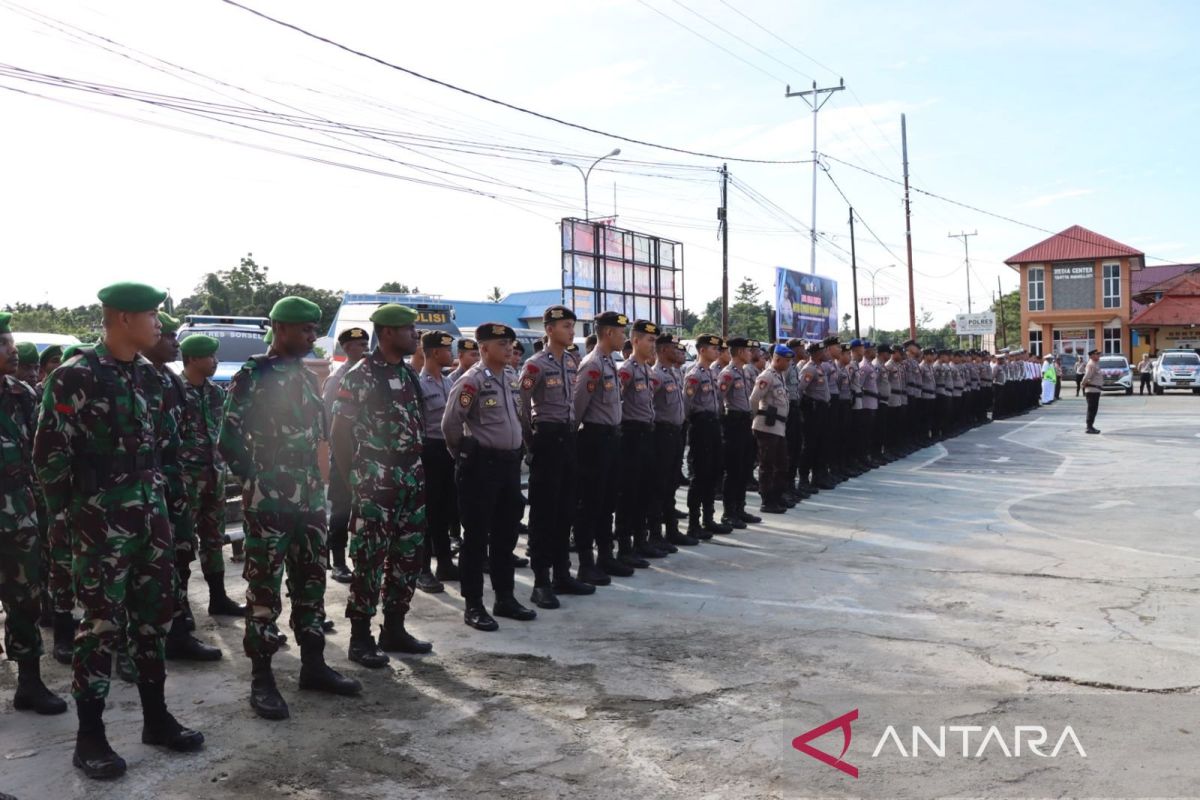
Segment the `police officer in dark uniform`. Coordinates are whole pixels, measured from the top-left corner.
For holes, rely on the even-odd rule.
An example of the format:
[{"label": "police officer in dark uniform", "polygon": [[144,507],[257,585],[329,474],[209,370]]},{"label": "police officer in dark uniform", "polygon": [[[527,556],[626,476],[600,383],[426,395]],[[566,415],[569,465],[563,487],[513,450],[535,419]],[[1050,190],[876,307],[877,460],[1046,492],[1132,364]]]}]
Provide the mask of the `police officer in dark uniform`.
[{"label": "police officer in dark uniform", "polygon": [[521,419],[529,463],[529,544],[534,580],[531,601],[541,609],[559,608],[558,594],[585,595],[594,593],[595,587],[572,576],[568,546],[576,493],[576,421],[574,415],[574,391],[577,373],[577,360],[566,349],[572,344],[576,315],[572,310],[561,305],[553,305],[544,310],[543,321],[546,337],[544,346],[525,363],[520,379]]},{"label": "police officer in dark uniform", "polygon": [[516,544],[520,505],[520,467],[522,448],[522,430],[517,408],[519,382],[507,372],[515,332],[505,324],[487,323],[477,327],[476,336],[482,351],[481,360],[468,370],[451,388],[441,426],[448,451],[455,457],[459,512],[463,527],[463,541],[460,559],[461,590],[466,605],[464,623],[481,631],[497,631],[498,625],[483,605],[483,559],[488,557],[490,579],[495,598],[492,614],[525,622],[536,618],[536,612],[521,605],[514,597],[513,549]]},{"label": "police officer in dark uniform", "polygon": [[804,420],[804,442],[803,459],[800,471],[800,481],[806,488],[830,490],[837,487],[828,474],[825,460],[824,447],[828,434],[830,394],[825,370],[822,366],[825,360],[825,346],[820,342],[812,342],[807,349],[811,360],[802,368],[799,375],[802,397],[802,412]]},{"label": "police officer in dark uniform", "polygon": [[693,473],[687,497],[689,518],[688,535],[701,539],[711,539],[714,533],[729,534],[732,528],[715,520],[715,496],[722,448],[719,415],[719,400],[713,368],[723,343],[721,337],[710,334],[702,334],[696,338],[698,358],[684,375],[685,413],[689,424],[688,443],[693,465]]},{"label": "police officer in dark uniform", "polygon": [[650,540],[669,552],[677,551],[677,546],[694,546],[698,544],[697,538],[679,532],[675,504],[677,482],[683,451],[684,396],[682,378],[676,367],[684,361],[680,344],[672,334],[660,334],[656,340],[657,359],[652,370],[653,397],[655,414],[654,447],[655,460],[654,479],[656,494],[650,517]]},{"label": "police officer in dark uniform", "polygon": [[[435,330],[422,334],[421,344],[424,360],[419,378],[425,435],[421,457],[426,483],[426,515],[427,535],[423,552],[424,567],[417,581],[417,588],[430,593],[436,593],[444,590],[443,581],[458,581],[459,571],[453,560],[449,535],[451,525],[457,514],[457,492],[454,480],[454,463],[447,448],[441,425],[452,384],[442,371],[452,363],[453,337],[445,331]],[[437,557],[436,573],[431,569],[433,556]]]},{"label": "police officer in dark uniform", "polygon": [[751,408],[750,397],[754,382],[747,373],[751,348],[749,340],[744,337],[733,337],[728,340],[731,361],[718,375],[717,382],[724,410],[722,420],[725,472],[722,498],[724,513],[721,522],[735,529],[745,529],[748,523],[762,522],[760,518],[745,511],[747,484],[753,470],[755,443],[751,429]]},{"label": "police officer in dark uniform", "polygon": [[578,489],[580,495],[574,529],[579,561],[578,578],[594,585],[608,585],[611,581],[610,576],[630,577],[635,569],[613,558],[613,515],[616,505],[621,409],[619,381],[612,353],[620,351],[624,343],[629,319],[623,314],[607,310],[594,319],[597,343],[580,364],[573,399],[575,419],[581,423],[577,441],[578,464]]},{"label": "police officer in dark uniform", "polygon": [[647,559],[663,558],[669,551],[649,543],[649,522],[655,493],[653,437],[655,412],[653,400],[653,367],[658,326],[651,321],[638,320],[633,323],[630,354],[618,369],[622,400],[621,419],[621,476],[619,484],[616,521],[617,559],[626,566],[644,568],[649,566]]}]

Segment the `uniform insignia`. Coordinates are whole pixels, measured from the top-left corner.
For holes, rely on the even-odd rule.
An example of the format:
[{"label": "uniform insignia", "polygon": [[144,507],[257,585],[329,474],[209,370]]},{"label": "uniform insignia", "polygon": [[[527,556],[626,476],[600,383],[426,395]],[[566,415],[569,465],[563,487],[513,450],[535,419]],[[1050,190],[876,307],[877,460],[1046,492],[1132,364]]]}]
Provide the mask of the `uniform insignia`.
[{"label": "uniform insignia", "polygon": [[686,393],[689,397],[694,395],[694,389],[691,385],[686,389]]},{"label": "uniform insignia", "polygon": [[635,391],[643,391],[646,387],[644,381],[639,381],[635,383]]},{"label": "uniform insignia", "polygon": [[536,365],[527,363],[525,367],[526,372],[531,375],[538,373],[538,368]]},{"label": "uniform insignia", "polygon": [[73,406],[68,404],[58,403],[54,407],[55,411],[61,414],[73,414],[75,410]]},{"label": "uniform insignia", "polygon": [[588,374],[591,379],[599,378],[601,374],[599,370],[591,369],[593,370],[589,370]]},{"label": "uniform insignia", "polygon": [[596,382],[592,381],[588,381],[586,385],[586,390],[590,393],[595,391],[596,387]]},{"label": "uniform insignia", "polygon": [[468,408],[473,401],[474,397],[473,393],[470,393],[464,390],[459,396],[459,404],[464,408]]},{"label": "uniform insignia", "polygon": [[518,388],[518,381],[513,380],[509,384],[510,388],[514,389]]},{"label": "uniform insignia", "polygon": [[701,387],[701,391],[706,392],[710,392],[712,389],[712,384],[708,383],[704,383]]},{"label": "uniform insignia", "polygon": [[497,399],[493,397],[490,397],[485,400],[484,405],[486,407],[495,407],[498,403]]},{"label": "uniform insignia", "polygon": [[672,392],[677,391],[677,385],[673,383],[665,384],[664,390],[667,392]]},{"label": "uniform insignia", "polygon": [[613,390],[615,383],[611,380],[606,380],[604,383],[604,388],[607,390]]},{"label": "uniform insignia", "polygon": [[548,377],[546,380],[546,386],[558,386],[562,384],[562,379],[557,377]]},{"label": "uniform insignia", "polygon": [[522,389],[527,390],[527,391],[532,389],[534,385],[534,381],[532,377],[527,376],[522,380],[521,385]]}]

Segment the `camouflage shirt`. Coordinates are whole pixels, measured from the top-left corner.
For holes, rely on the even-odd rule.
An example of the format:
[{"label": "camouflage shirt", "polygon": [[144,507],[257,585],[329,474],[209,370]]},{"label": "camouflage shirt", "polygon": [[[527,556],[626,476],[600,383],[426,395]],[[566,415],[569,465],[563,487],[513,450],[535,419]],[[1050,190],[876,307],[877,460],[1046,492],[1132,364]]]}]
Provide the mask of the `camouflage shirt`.
[{"label": "camouflage shirt", "polygon": [[301,360],[272,355],[254,356],[233,376],[226,397],[224,416],[219,435],[219,450],[233,473],[245,482],[252,482],[251,505],[255,510],[277,512],[307,512],[325,507],[324,486],[318,466],[318,446],[325,434],[325,414],[316,376],[306,368]]},{"label": "camouflage shirt", "polygon": [[182,479],[182,469],[178,452],[181,432],[186,412],[186,395],[182,380],[165,365],[155,370],[163,388],[164,427],[160,433],[159,449],[168,502],[174,499],[177,513],[184,511],[186,494]]},{"label": "camouflage shirt", "polygon": [[368,518],[372,506],[382,509],[396,509],[401,494],[417,489],[414,468],[421,454],[425,432],[418,377],[406,363],[389,364],[377,349],[348,370],[339,387],[334,404],[334,413],[351,421],[354,456],[349,472],[350,485],[359,504],[359,513]]},{"label": "camouflage shirt", "polygon": [[35,397],[33,391],[25,384],[11,376],[0,376],[0,530],[16,530],[33,524],[31,517],[34,513],[32,502],[33,473],[30,467],[32,448],[36,426]]},{"label": "camouflage shirt", "polygon": [[218,448],[218,438],[226,392],[210,380],[206,379],[199,387],[185,380],[186,405],[181,424],[179,457],[184,469],[190,472],[201,472],[212,466],[219,472],[224,469],[224,461]]},{"label": "camouflage shirt", "polygon": [[133,504],[148,504],[162,497],[163,479],[159,457],[164,448],[178,448],[177,432],[168,416],[161,377],[149,361],[139,356],[129,363],[116,360],[103,343],[73,357],[49,375],[34,447],[34,462],[50,513],[62,511],[69,501],[106,509]]}]

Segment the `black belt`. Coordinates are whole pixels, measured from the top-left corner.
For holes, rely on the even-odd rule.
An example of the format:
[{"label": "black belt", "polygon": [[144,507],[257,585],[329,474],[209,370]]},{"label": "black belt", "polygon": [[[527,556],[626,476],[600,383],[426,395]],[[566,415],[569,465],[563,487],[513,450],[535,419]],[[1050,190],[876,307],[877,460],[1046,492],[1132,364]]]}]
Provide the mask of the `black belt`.
[{"label": "black belt", "polygon": [[728,410],[726,413],[727,417],[738,417],[736,418],[746,417],[748,418],[752,413],[748,410]]},{"label": "black belt", "polygon": [[582,425],[582,429],[587,430],[597,430],[607,432],[617,432],[620,428],[614,424],[609,424],[589,422],[584,422]]},{"label": "black belt", "polygon": [[713,412],[703,411],[705,412],[695,412],[689,417],[689,421],[699,423],[712,422],[716,422],[718,419],[717,415]]},{"label": "black belt", "polygon": [[864,389],[862,392],[863,395],[869,397],[876,399],[876,400],[881,399],[879,393],[870,391]]},{"label": "black belt", "polygon": [[519,462],[521,458],[521,449],[516,449],[512,450],[478,447],[473,454],[479,457],[506,463],[513,462]]},{"label": "black belt", "polygon": [[678,424],[664,421],[656,421],[654,425],[656,429],[668,430],[677,432],[682,430],[682,424]]},{"label": "black belt", "polygon": [[789,407],[799,407],[802,402],[802,398],[793,400],[789,398]]},{"label": "black belt", "polygon": [[543,421],[534,420],[533,427],[535,433],[573,433],[576,427],[566,422]]},{"label": "black belt", "polygon": [[642,430],[647,431],[651,430],[653,426],[652,422],[633,420],[623,420],[621,424],[621,428],[629,428],[635,430]]},{"label": "black belt", "polygon": [[807,397],[802,399],[801,403],[817,404],[824,405],[828,405],[829,401],[811,397]]},{"label": "black belt", "polygon": [[920,384],[909,382],[907,382],[906,385],[909,388],[916,388],[920,389]]}]

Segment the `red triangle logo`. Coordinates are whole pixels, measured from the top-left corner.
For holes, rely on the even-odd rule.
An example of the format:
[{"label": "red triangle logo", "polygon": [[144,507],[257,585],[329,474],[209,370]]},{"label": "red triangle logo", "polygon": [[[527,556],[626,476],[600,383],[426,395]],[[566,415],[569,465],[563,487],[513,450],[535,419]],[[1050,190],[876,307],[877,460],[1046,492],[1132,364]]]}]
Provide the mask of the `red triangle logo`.
[{"label": "red triangle logo", "polygon": [[[858,708],[829,721],[798,736],[792,742],[792,746],[799,751],[841,771],[855,778],[859,777],[858,768],[842,760],[850,745],[852,736],[851,723],[858,719]],[[810,742],[840,727],[843,734],[843,746],[841,752],[836,758],[827,753],[810,746]]]}]

